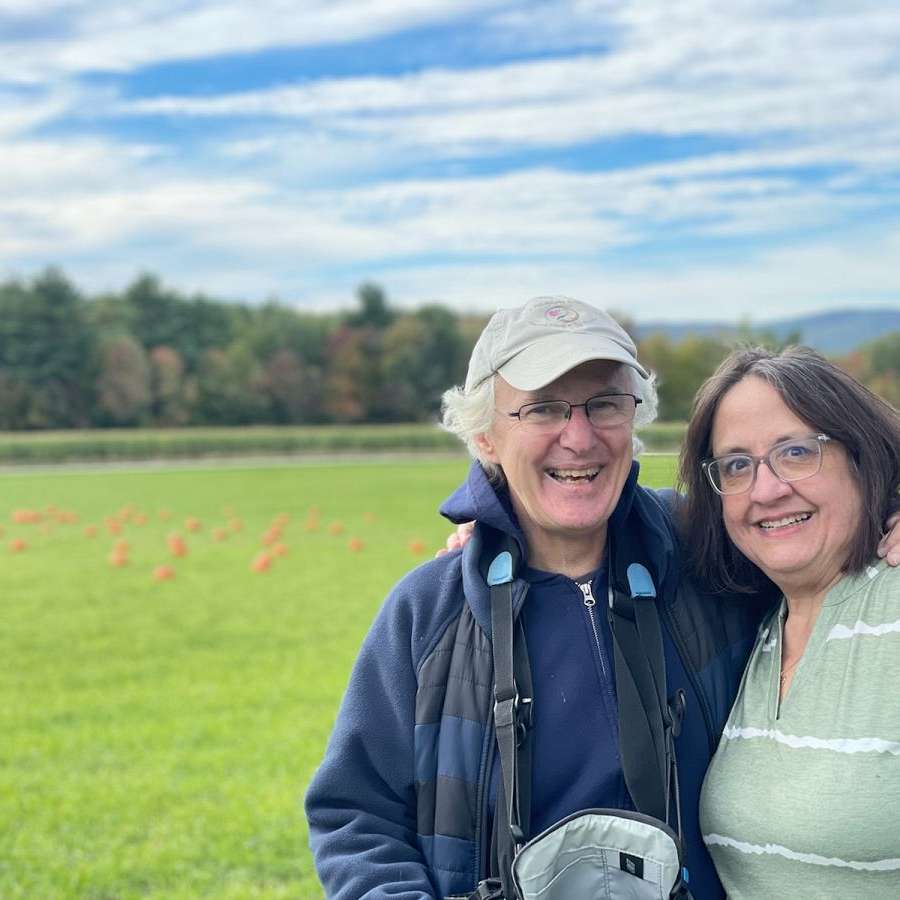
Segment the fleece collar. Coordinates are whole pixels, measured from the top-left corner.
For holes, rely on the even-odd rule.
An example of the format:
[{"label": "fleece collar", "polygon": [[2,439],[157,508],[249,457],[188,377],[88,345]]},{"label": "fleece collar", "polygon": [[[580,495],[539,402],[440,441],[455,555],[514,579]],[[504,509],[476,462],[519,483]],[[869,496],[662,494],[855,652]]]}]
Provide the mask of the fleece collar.
[{"label": "fleece collar", "polygon": [[[466,480],[440,507],[440,513],[455,524],[474,520],[478,523],[474,535],[463,550],[463,587],[466,598],[481,628],[490,635],[490,605],[489,592],[482,573],[485,564],[481,557],[486,545],[496,546],[502,535],[510,535],[517,541],[524,560],[525,556],[525,539],[514,514],[506,488],[495,489],[477,462],[472,465]],[[668,519],[662,511],[659,500],[651,493],[637,485],[639,465],[634,461],[617,505],[610,519],[610,529],[612,534],[623,528],[639,528],[650,552],[660,583],[673,574],[674,543]],[[524,594],[524,586],[520,585],[514,594],[520,602]]]}]

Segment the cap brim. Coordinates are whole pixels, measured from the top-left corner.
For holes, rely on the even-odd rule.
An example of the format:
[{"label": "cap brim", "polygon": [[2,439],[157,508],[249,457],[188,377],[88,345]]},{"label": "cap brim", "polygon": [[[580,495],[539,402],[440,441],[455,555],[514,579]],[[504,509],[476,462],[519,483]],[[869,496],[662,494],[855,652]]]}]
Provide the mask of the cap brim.
[{"label": "cap brim", "polygon": [[649,377],[648,371],[623,347],[613,341],[592,335],[566,333],[547,336],[525,348],[496,371],[512,386],[518,390],[531,391],[540,389],[581,364],[595,360],[608,360],[626,365],[634,369],[645,379]]}]

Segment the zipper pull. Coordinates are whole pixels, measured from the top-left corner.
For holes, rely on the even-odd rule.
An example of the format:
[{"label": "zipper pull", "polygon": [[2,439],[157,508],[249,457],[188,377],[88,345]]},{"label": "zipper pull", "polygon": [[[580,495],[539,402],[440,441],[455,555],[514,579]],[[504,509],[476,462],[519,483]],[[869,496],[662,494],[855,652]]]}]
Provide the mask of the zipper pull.
[{"label": "zipper pull", "polygon": [[578,583],[578,586],[584,595],[584,605],[589,608],[596,606],[596,601],[593,595],[591,583],[587,582],[585,583]]}]

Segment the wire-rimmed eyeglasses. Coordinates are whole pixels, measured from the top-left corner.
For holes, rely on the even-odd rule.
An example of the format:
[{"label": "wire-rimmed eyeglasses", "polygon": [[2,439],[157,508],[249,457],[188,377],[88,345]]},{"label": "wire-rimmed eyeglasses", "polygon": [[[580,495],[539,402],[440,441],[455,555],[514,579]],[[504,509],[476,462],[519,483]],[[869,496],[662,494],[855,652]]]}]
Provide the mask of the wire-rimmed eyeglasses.
[{"label": "wire-rimmed eyeglasses", "polygon": [[701,466],[714,490],[721,495],[739,494],[750,490],[755,482],[760,463],[765,463],[773,474],[781,481],[790,483],[814,476],[821,470],[823,445],[832,439],[822,433],[805,437],[785,440],[776,444],[763,456],[754,456],[744,453],[732,453],[702,461]]},{"label": "wire-rimmed eyeglasses", "polygon": [[574,404],[564,400],[549,400],[532,402],[524,405],[514,412],[506,413],[509,417],[518,419],[521,424],[533,430],[547,431],[562,430],[570,419],[575,408],[583,408],[591,425],[596,428],[607,428],[626,424],[634,419],[637,405],[642,402],[641,398],[628,393],[609,393],[594,396],[579,404]]}]

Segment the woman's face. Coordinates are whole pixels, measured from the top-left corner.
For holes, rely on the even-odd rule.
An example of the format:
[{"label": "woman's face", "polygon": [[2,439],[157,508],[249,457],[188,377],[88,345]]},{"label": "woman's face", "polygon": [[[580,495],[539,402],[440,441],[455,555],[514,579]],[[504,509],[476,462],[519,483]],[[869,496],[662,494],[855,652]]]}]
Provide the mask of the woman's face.
[{"label": "woman's face", "polygon": [[[755,482],[748,492],[721,497],[725,529],[733,543],[790,597],[824,593],[838,580],[849,554],[849,546],[861,520],[861,495],[844,448],[832,440],[824,445],[821,472],[811,477],[788,484],[778,479],[764,462],[758,466]],[[818,430],[794,415],[774,388],[760,378],[749,375],[728,391],[721,400],[713,421],[712,446],[714,456],[740,451],[757,457],[766,454],[775,444],[787,439],[807,437]]]}]

